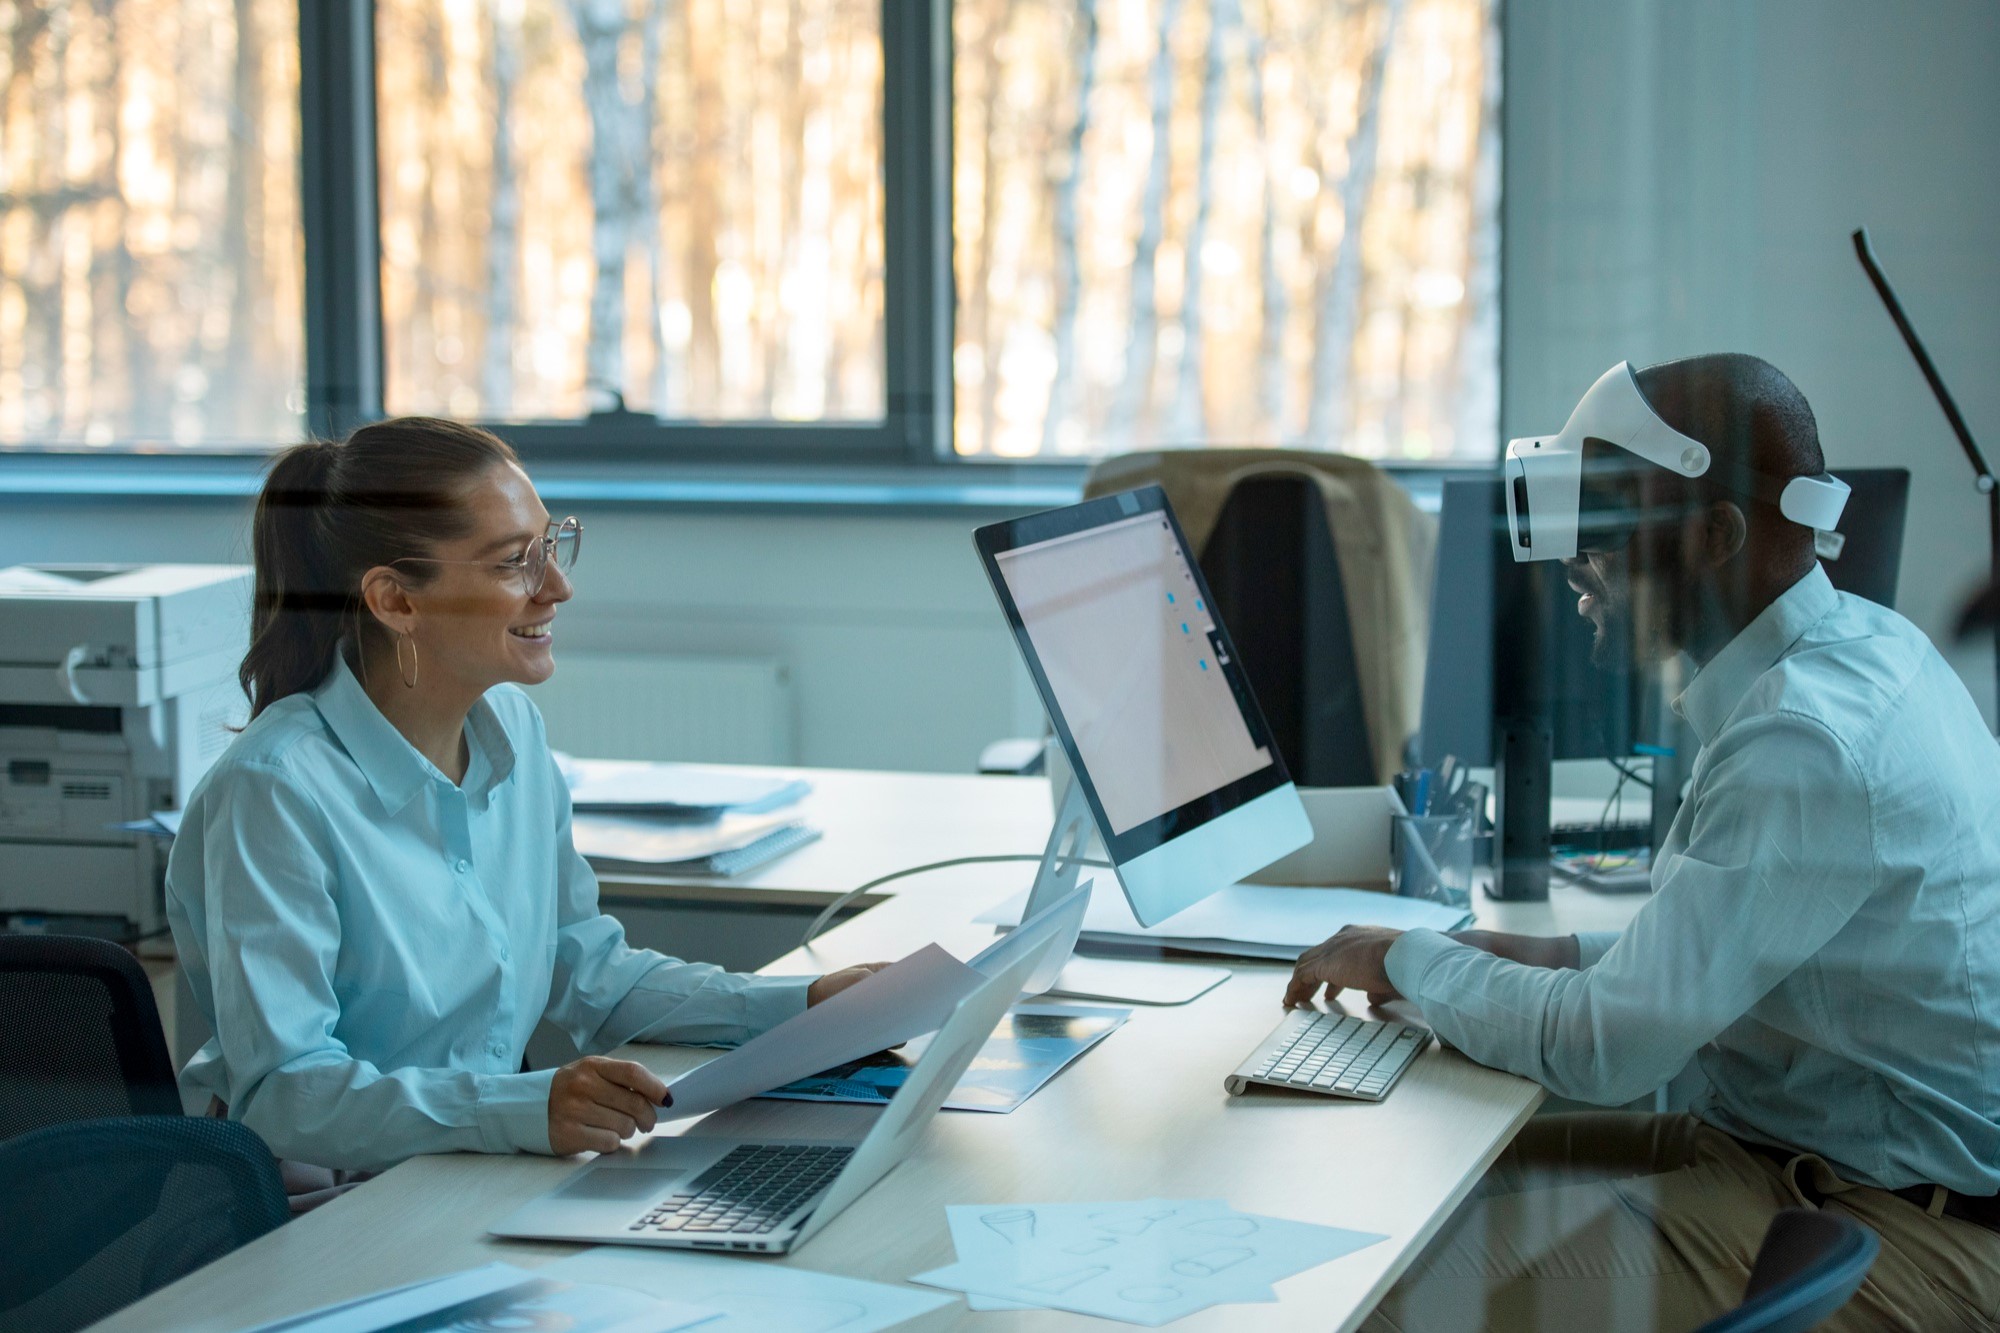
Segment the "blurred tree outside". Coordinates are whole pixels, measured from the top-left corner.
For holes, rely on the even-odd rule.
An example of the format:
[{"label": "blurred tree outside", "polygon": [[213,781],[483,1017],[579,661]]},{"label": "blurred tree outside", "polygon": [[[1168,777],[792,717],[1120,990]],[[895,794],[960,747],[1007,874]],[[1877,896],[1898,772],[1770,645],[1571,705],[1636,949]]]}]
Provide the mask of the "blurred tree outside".
[{"label": "blurred tree outside", "polygon": [[14,0],[0,4],[0,319],[0,446],[95,446],[157,444],[266,448],[297,439],[303,423],[303,250],[299,223],[297,7],[293,0]]},{"label": "blurred tree outside", "polygon": [[[1498,0],[957,0],[953,9],[952,350],[956,453],[987,458],[1081,456],[1139,447],[1297,445],[1389,458],[1490,458],[1497,449]],[[488,420],[575,420],[614,401],[674,421],[872,421],[885,417],[883,60],[879,0],[378,0],[376,68],[386,409]],[[289,0],[0,0],[0,445],[159,443],[267,447],[296,438],[304,409],[296,6]]]},{"label": "blurred tree outside", "polygon": [[955,6],[954,239],[957,280],[955,449],[991,457],[1086,456],[1145,447],[1290,445],[1397,459],[1493,458],[1498,449],[1499,36],[1496,0],[958,0]]}]

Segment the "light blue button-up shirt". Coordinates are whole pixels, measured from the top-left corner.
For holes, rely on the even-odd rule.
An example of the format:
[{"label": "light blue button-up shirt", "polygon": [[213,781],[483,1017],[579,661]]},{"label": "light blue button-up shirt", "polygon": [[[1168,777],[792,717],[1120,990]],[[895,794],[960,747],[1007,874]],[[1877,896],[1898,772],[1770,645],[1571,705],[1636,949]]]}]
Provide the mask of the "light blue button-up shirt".
[{"label": "light blue button-up shirt", "polygon": [[1922,633],[1895,612],[1835,590],[1816,566],[1702,667],[1675,706],[1701,741],[1688,796],[1654,865],[1652,897],[1621,935],[1581,936],[1581,970],[1522,967],[1424,930],[1404,935],[1388,952],[1388,976],[1444,1038],[1475,1059],[1537,1080],[1562,1096],[1611,1105],[1645,1095],[1696,1057],[1710,1085],[1692,1107],[1703,1120],[1740,1138],[1817,1152],[1849,1179],[1890,1189],[1927,1182],[1977,1196],[2000,1192],[2000,750],[1961,683]]},{"label": "light blue button-up shirt", "polygon": [[591,1054],[637,1039],[719,1044],[743,1040],[804,1009],[808,979],[752,977],[628,947],[620,923],[599,912],[596,878],[572,845],[570,795],[553,762],[537,709],[512,685],[489,691],[467,718],[469,764],[462,784],[453,784],[386,720],[342,662],[316,691],[279,700],[246,728],[190,797],[166,876],[168,917],[195,1003],[215,1034],[181,1072],[183,1096],[197,1106],[216,1096],[283,1157],[335,1168],[379,1168],[420,1153],[460,1150],[548,1152],[547,1104],[554,1071],[520,1073],[529,1035],[544,1016]]}]

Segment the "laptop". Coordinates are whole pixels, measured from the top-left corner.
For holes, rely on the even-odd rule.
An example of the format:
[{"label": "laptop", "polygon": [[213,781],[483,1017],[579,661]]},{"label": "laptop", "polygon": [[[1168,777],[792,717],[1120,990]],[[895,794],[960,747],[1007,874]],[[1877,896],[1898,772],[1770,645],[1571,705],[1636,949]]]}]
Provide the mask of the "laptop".
[{"label": "laptop", "polygon": [[1053,913],[1027,927],[1041,938],[1015,941],[1008,962],[961,1000],[888,1105],[880,1111],[865,1134],[853,1140],[661,1136],[598,1158],[490,1228],[497,1236],[760,1253],[783,1253],[801,1245],[910,1154],[943,1103],[1053,945],[1059,923]]}]

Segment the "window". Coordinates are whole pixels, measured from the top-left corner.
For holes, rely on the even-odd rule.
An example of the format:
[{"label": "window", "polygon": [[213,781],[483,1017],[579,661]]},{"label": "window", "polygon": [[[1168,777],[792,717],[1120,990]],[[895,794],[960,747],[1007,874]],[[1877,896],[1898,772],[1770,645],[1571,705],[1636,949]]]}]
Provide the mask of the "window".
[{"label": "window", "polygon": [[1494,0],[958,0],[954,17],[955,448],[963,455],[1009,457],[1100,454],[1137,447],[1288,444],[1390,458],[1491,457],[1497,448],[1498,43]]},{"label": "window", "polygon": [[297,176],[299,88],[296,0],[49,0],[0,6],[0,310],[0,446],[160,443],[208,447],[264,447],[298,438],[304,406],[302,254]]},{"label": "window", "polygon": [[1499,0],[382,0],[350,7],[263,0],[0,0],[0,447],[163,444],[263,449],[388,413],[433,413],[491,423],[524,447],[814,461],[1062,460],[1143,447],[1296,445],[1398,459],[1491,458],[1497,446]]},{"label": "window", "polygon": [[878,421],[885,414],[881,11],[878,0],[380,0],[375,31],[386,409],[496,420],[580,418],[619,397],[633,411],[674,420]]}]

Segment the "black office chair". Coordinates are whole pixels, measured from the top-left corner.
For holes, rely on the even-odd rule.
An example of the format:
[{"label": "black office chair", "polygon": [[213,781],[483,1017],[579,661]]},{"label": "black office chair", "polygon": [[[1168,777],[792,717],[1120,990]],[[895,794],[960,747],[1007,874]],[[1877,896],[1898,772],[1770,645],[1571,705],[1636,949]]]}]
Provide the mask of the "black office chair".
[{"label": "black office chair", "polygon": [[1759,1248],[1742,1302],[1737,1308],[1702,1325],[1695,1333],[1803,1333],[1839,1310],[1862,1285],[1880,1248],[1876,1233],[1843,1214],[1811,1209],[1786,1209],[1773,1219]]},{"label": "black office chair", "polygon": [[66,1333],[95,1322],[279,1226],[289,1217],[287,1199],[276,1161],[261,1139],[237,1122],[175,1115],[99,1119],[51,1125],[0,1144],[0,1246],[0,1325],[13,1333]]},{"label": "black office chair", "polygon": [[1840,535],[1840,554],[1821,562],[1835,588],[1895,609],[1907,510],[1910,472],[1901,468],[1874,469],[1839,469],[1834,475],[1849,484],[1852,493],[1836,530]]},{"label": "black office chair", "polygon": [[112,1116],[179,1115],[182,1109],[159,1015],[144,971],[126,950],[108,941],[83,937],[0,935],[0,1140],[63,1122]]}]

